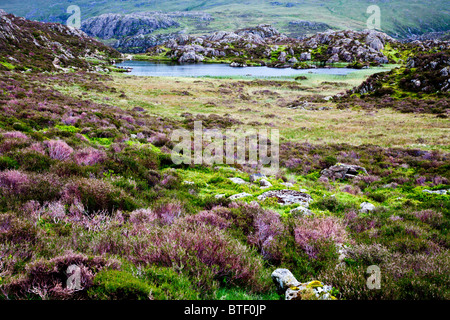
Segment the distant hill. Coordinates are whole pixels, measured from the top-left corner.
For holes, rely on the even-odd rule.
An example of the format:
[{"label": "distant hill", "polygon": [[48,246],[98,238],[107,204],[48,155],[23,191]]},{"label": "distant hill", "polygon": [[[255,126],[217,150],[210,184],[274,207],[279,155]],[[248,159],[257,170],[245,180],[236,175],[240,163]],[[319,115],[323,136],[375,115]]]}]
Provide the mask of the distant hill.
[{"label": "distant hill", "polygon": [[448,0],[436,0],[432,1],[414,0],[329,0],[325,1],[309,0],[248,0],[244,2],[240,0],[163,0],[146,1],[140,0],[114,1],[110,0],[97,1],[87,0],[79,0],[75,2],[68,0],[53,1],[49,0],[34,0],[12,1],[0,0],[0,8],[20,16],[41,21],[65,23],[69,16],[66,12],[67,6],[75,4],[80,6],[83,20],[109,13],[122,14],[151,11],[191,13],[196,12],[202,12],[211,15],[211,19],[199,19],[192,15],[178,16],[175,20],[177,24],[160,32],[182,32],[198,35],[221,30],[232,31],[241,28],[254,26],[260,24],[270,24],[274,26],[281,32],[291,36],[298,36],[324,31],[328,27],[341,30],[346,29],[361,30],[366,28],[366,21],[370,15],[365,12],[370,5],[379,5],[381,12],[381,31],[397,38],[404,38],[429,33],[446,31],[450,30],[450,15]]},{"label": "distant hill", "polygon": [[0,9],[0,69],[7,70],[17,69],[21,70],[52,71],[72,67],[86,69],[92,68],[88,60],[106,60],[121,57],[120,53],[109,47],[88,36],[83,32],[72,27],[54,23],[45,23],[27,20],[23,18],[8,14]]}]

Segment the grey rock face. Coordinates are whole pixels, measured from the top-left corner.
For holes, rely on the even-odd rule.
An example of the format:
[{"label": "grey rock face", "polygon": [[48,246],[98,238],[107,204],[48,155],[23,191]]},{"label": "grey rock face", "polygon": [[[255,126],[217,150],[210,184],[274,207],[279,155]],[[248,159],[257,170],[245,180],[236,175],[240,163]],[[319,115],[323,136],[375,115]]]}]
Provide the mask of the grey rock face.
[{"label": "grey rock face", "polygon": [[142,12],[123,15],[121,14],[105,14],[84,20],[82,24],[82,30],[86,32],[88,35],[105,39],[118,38],[143,34],[148,34],[158,29],[173,27],[173,26],[178,27],[179,23],[174,20],[170,17],[162,13],[156,12]]},{"label": "grey rock face", "polygon": [[229,178],[229,181],[230,179],[233,183],[238,184],[244,184],[248,183],[244,180],[240,178],[234,177],[236,178]]},{"label": "grey rock face", "polygon": [[259,196],[258,195],[258,200],[264,201],[267,198],[277,198],[278,202],[283,205],[300,204],[307,207],[312,200],[311,196],[305,193],[293,190],[274,190],[268,191]]},{"label": "grey rock face", "polygon": [[321,175],[322,173],[322,177],[330,178],[335,179],[347,179],[352,178],[359,174],[361,172],[367,175],[367,173],[366,169],[360,166],[356,165],[341,164],[337,164],[327,169],[322,170]]},{"label": "grey rock face", "polygon": [[295,208],[290,211],[291,214],[298,214],[308,216],[313,214],[313,212],[307,208],[303,206],[298,206],[300,207]]},{"label": "grey rock face", "polygon": [[235,194],[229,197],[230,200],[235,200],[246,197],[250,196],[252,195],[244,192],[243,193]]},{"label": "grey rock face", "polygon": [[287,289],[291,287],[296,287],[300,285],[302,285],[288,269],[284,269],[280,268],[274,271],[271,275],[273,281],[279,294],[284,294]]},{"label": "grey rock face", "polygon": [[307,52],[303,52],[305,53],[301,53],[300,56],[300,60],[303,61],[307,61],[311,60],[311,53]]},{"label": "grey rock face", "polygon": [[195,51],[190,51],[183,53],[181,57],[177,60],[181,63],[198,62],[200,62],[204,60],[204,56],[196,53]]},{"label": "grey rock face", "polygon": [[363,202],[360,206],[360,208],[359,212],[363,213],[367,213],[373,211],[375,208],[376,207],[372,204],[367,202]]},{"label": "grey rock face", "polygon": [[447,194],[447,190],[441,189],[443,190],[436,190],[432,191],[432,190],[425,189],[421,192],[432,194],[438,194],[443,195]]},{"label": "grey rock face", "polygon": [[249,181],[253,183],[254,182],[255,182],[260,179],[266,178],[266,175],[265,175],[261,173],[254,173],[256,174],[251,174],[249,177]]}]

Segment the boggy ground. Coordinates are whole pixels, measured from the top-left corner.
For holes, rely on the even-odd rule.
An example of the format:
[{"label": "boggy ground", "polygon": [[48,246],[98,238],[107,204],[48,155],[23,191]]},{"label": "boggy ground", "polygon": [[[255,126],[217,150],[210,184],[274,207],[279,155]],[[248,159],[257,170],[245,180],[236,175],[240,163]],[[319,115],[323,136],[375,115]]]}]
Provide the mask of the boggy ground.
[{"label": "boggy ground", "polygon": [[[308,74],[306,80],[291,81],[200,78],[139,78],[121,75],[105,76],[82,73],[37,75],[3,72],[0,79],[1,134],[0,179],[0,298],[8,299],[279,299],[269,275],[277,267],[287,267],[302,282],[316,279],[334,287],[332,294],[339,299],[449,299],[450,195],[422,191],[450,189],[448,120],[431,114],[400,113],[390,109],[338,109],[337,104],[328,98],[362,83],[360,78],[319,78]],[[202,119],[206,127],[231,128],[278,128],[281,134],[280,152],[281,168],[277,175],[266,177],[272,186],[264,190],[248,179],[256,168],[175,165],[171,162],[169,134],[175,128],[191,128],[194,119]],[[309,216],[291,212],[297,205],[282,206],[275,199],[257,200],[263,192],[279,189],[302,190],[312,196]],[[322,178],[320,171],[338,163],[356,164],[366,168],[367,174],[348,180]],[[382,268],[381,290],[369,290],[366,285],[366,268],[374,264]],[[73,264],[81,266],[81,290],[74,292],[66,287],[67,267]],[[362,202],[370,202],[376,207],[373,211],[359,212]],[[249,193],[247,197],[232,202],[228,197],[243,192]],[[227,178],[242,178],[246,183],[237,185]]]}]

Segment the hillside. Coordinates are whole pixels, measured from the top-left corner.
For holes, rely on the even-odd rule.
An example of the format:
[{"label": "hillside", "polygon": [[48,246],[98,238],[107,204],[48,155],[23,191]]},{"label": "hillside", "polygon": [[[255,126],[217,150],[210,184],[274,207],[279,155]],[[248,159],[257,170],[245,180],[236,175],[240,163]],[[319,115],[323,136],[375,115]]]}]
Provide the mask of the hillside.
[{"label": "hillside", "polygon": [[[271,79],[196,77],[140,77],[117,72],[107,64],[120,54],[75,30],[57,24],[34,22],[3,14],[0,18],[0,152],[0,300],[187,300],[231,300],[319,300],[450,300],[450,137],[448,133],[448,103],[438,116],[431,110],[402,113],[395,98],[387,108],[359,105],[370,92],[353,92],[370,75],[384,69],[373,67],[343,76],[306,73],[304,77]],[[363,40],[369,36],[388,59],[405,59],[406,65],[367,81],[413,96],[412,106],[426,98],[432,104],[448,101],[448,87],[440,86],[448,69],[448,51],[440,42],[416,43],[417,48],[384,46],[381,33],[358,34]],[[279,167],[272,170],[262,163],[208,163],[176,163],[171,156],[178,150],[173,134],[178,128],[191,137],[197,121],[201,121],[205,133],[221,134],[244,142],[248,139],[248,156],[253,150],[256,129],[270,130],[270,156],[279,153]],[[286,39],[273,28],[262,26],[236,30],[237,38],[268,42]],[[367,267],[375,265],[382,270],[381,287],[375,291],[367,285]],[[305,41],[329,40],[332,47],[344,38],[325,33]],[[240,151],[234,146],[225,150],[227,158],[238,159]],[[211,146],[205,135],[199,145],[204,156]],[[184,157],[198,144],[188,139]],[[339,97],[355,103],[340,109]],[[220,145],[213,150],[222,162],[219,151],[226,146]],[[209,35],[213,37],[234,36],[224,32]],[[370,42],[359,43],[370,53]],[[163,312],[171,311],[172,304],[165,304]],[[280,303],[277,315],[287,306]],[[427,87],[422,98],[417,91]],[[153,312],[158,307],[143,305]],[[261,162],[269,155],[260,155]]]},{"label": "hillside", "polygon": [[[220,31],[212,34],[198,37],[188,36],[178,36],[165,42],[160,45],[149,48],[147,52],[148,60],[165,60],[181,62],[198,62],[202,61],[231,63],[232,66],[263,65],[274,67],[308,68],[328,64],[343,63],[351,67],[359,68],[388,63],[393,61],[389,51],[384,48],[397,48],[401,44],[384,33],[373,30],[367,30],[359,32],[349,30],[343,31],[329,31],[321,33],[302,39],[289,38],[270,25],[260,25],[253,28],[246,28],[231,32]],[[138,56],[136,58],[143,59],[146,57]]]},{"label": "hillside", "polygon": [[91,67],[89,60],[103,61],[107,64],[110,59],[118,58],[122,55],[115,50],[89,37],[84,33],[76,29],[59,24],[53,23],[44,23],[31,21],[0,11],[0,46],[1,50],[0,63],[0,69],[7,70],[20,70],[51,71],[70,67],[75,68],[87,69]]},{"label": "hillside", "polygon": [[340,103],[340,108],[346,108],[350,106],[370,109],[375,108],[393,108],[402,112],[421,113],[429,113],[436,114],[440,117],[445,118],[449,117],[450,107],[449,101],[450,91],[450,45],[446,43],[441,44],[441,50],[433,50],[433,42],[415,45],[422,48],[414,55],[408,58],[405,65],[387,72],[372,75],[360,85],[347,92],[345,96],[336,98]]},{"label": "hillside", "polygon": [[[396,37],[406,37],[416,34],[449,30],[450,23],[448,1],[440,0],[429,2],[418,0],[377,1],[365,0],[333,0],[327,1],[305,0],[301,1],[295,0],[289,1],[255,0],[243,1],[233,0],[221,1],[217,0],[207,1],[200,0],[186,1],[177,0],[159,1],[152,1],[132,0],[119,2],[110,0],[95,2],[88,0],[81,0],[76,3],[81,8],[83,20],[105,14],[114,13],[127,14],[139,12],[157,11],[170,12],[203,12],[211,15],[212,20],[202,21],[188,17],[176,19],[180,26],[171,31],[182,31],[192,34],[201,34],[220,30],[231,31],[264,23],[273,25],[282,32],[292,36],[298,36],[323,31],[328,27],[341,30],[346,29],[363,30],[366,26],[366,22],[369,15],[365,12],[370,5],[378,5],[382,13],[382,31]],[[60,1],[56,3],[50,0],[45,0],[13,2],[1,0],[0,7],[7,11],[26,18],[52,22],[65,22],[69,15],[65,9],[74,2],[67,0]]]}]

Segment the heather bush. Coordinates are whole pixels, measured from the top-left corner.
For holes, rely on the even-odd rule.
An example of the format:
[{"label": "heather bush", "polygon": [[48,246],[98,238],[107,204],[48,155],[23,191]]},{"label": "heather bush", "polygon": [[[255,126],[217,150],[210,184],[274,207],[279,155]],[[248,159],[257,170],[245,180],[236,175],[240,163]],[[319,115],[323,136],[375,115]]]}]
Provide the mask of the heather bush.
[{"label": "heather bush", "polygon": [[434,227],[438,227],[442,222],[443,218],[443,216],[441,213],[434,210],[429,209],[427,210],[415,211],[411,214],[413,215],[421,221],[430,225]]},{"label": "heather bush", "polygon": [[65,185],[66,190],[74,190],[76,195],[79,197],[79,202],[82,203],[87,211],[92,212],[100,211],[104,210],[111,213],[115,210],[119,209],[126,210],[134,210],[137,206],[136,200],[133,199],[124,192],[107,181],[93,178],[79,178]]},{"label": "heather bush", "polygon": [[216,227],[220,229],[226,229],[230,227],[231,223],[224,218],[215,212],[224,208],[219,207],[215,207],[210,210],[206,211],[202,211],[194,215],[187,216],[185,219],[188,224],[205,224],[210,225]]},{"label": "heather bush", "polygon": [[178,201],[167,201],[169,202],[158,203],[153,210],[158,219],[159,222],[164,225],[169,225],[173,223],[176,219],[181,217],[184,213],[184,209],[182,203]]},{"label": "heather bush", "polygon": [[65,142],[61,140],[48,140],[50,141],[45,141],[44,144],[46,145],[49,156],[53,159],[63,161],[69,160],[74,150]]},{"label": "heather bush", "polygon": [[158,218],[154,211],[149,208],[145,209],[137,209],[130,213],[129,221],[133,224],[137,225],[141,225],[150,223],[154,221]]},{"label": "heather bush", "polygon": [[274,261],[278,261],[281,257],[279,243],[277,238],[284,234],[285,228],[278,214],[274,212],[266,210],[266,211],[261,212],[255,217],[254,224],[254,232],[248,235],[248,242],[256,246],[260,251],[263,258]]},{"label": "heather bush", "polygon": [[16,170],[7,170],[0,173],[0,186],[2,193],[19,194],[24,193],[28,188],[30,183],[30,179],[26,173]]},{"label": "heather bush", "polygon": [[331,241],[342,244],[349,240],[346,230],[340,219],[331,216],[329,217],[302,217],[298,219],[294,233],[295,241],[299,247],[303,249],[312,258],[316,258],[319,252],[319,248],[316,243],[319,243],[323,241]]},{"label": "heather bush", "polygon": [[43,172],[48,171],[51,166],[53,162],[49,157],[40,153],[30,149],[23,152],[17,152],[12,155],[22,170],[42,173]]},{"label": "heather bush", "polygon": [[[20,299],[39,298],[44,300],[49,299],[67,299],[86,298],[86,290],[92,285],[93,279],[95,274],[104,268],[117,269],[120,265],[118,261],[112,260],[108,260],[102,257],[90,257],[82,254],[78,254],[69,252],[64,255],[53,258],[49,260],[42,259],[29,263],[26,267],[25,276],[12,280],[4,286],[3,292],[7,294],[7,298],[12,299]],[[78,291],[69,290],[66,285],[68,277],[67,270],[70,265],[77,265],[80,269],[80,282],[82,289]]]},{"label": "heather bush", "polygon": [[128,258],[137,263],[156,264],[177,269],[193,278],[200,289],[211,292],[219,283],[229,285],[239,286],[258,291],[266,288],[267,277],[262,276],[263,268],[262,262],[254,253],[237,241],[215,227],[203,224],[190,224],[181,220],[168,227],[150,229],[148,235],[134,244],[134,255]]},{"label": "heather bush", "polygon": [[87,165],[89,166],[101,163],[105,160],[106,156],[106,154],[104,151],[95,149],[96,148],[89,147],[91,148],[87,148],[77,151],[74,156],[75,162],[79,165]]},{"label": "heather bush", "polygon": [[10,213],[0,214],[0,243],[6,243],[10,242],[15,243],[28,243],[33,244],[38,240],[36,227],[28,221],[24,219],[21,219]]}]

